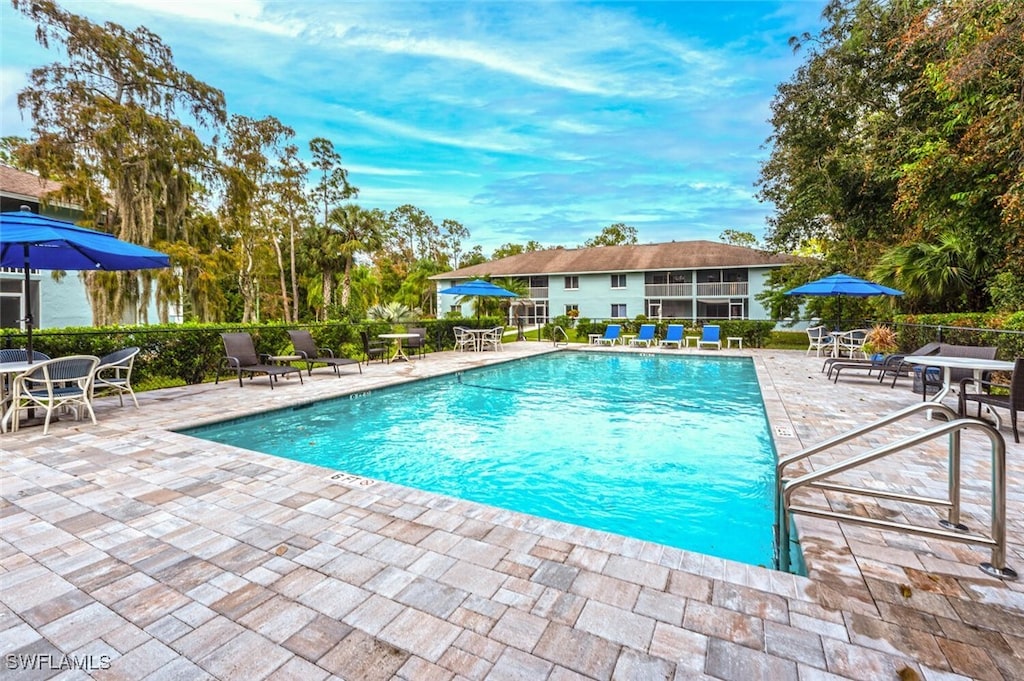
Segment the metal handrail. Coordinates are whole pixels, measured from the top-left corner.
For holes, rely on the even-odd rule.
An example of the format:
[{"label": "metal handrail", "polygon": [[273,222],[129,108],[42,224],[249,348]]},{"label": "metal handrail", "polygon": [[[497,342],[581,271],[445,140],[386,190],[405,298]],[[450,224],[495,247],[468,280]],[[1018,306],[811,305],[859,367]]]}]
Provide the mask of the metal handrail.
[{"label": "metal handrail", "polygon": [[563,345],[568,345],[569,339],[567,332],[560,325],[555,325],[552,330],[552,337],[553,345],[557,347],[559,344],[557,336],[560,332],[564,339]]},{"label": "metal handrail", "polygon": [[[979,567],[989,575],[1008,580],[1017,579],[1017,573],[1005,565],[1006,547],[1006,447],[1002,435],[988,423],[977,419],[957,418],[957,412],[939,403],[926,402],[915,404],[796,453],[779,461],[777,465],[776,524],[777,549],[776,566],[785,572],[790,569],[790,519],[794,514],[852,523],[884,530],[900,531],[921,536],[991,547],[991,561]],[[943,499],[876,490],[824,482],[823,479],[943,436],[949,435],[949,465],[948,498]],[[960,521],[960,476],[961,434],[962,430],[979,430],[990,439],[992,452],[992,469],[991,536],[972,533]],[[805,487],[946,508],[948,512],[947,519],[939,522],[943,529],[923,527],[906,523],[869,518],[849,513],[790,504],[791,495],[799,488]],[[794,463],[925,410],[940,411],[947,417],[947,422],[930,429],[870,450],[812,472],[790,479],[784,477],[785,468]]]}]

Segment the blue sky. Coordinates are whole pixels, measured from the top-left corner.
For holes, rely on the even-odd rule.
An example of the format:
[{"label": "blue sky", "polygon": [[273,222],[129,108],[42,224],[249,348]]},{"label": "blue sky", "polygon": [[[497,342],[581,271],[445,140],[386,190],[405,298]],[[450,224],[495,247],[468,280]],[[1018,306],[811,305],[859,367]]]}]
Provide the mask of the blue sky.
[{"label": "blue sky", "polygon": [[[788,80],[803,59],[787,46],[789,36],[819,30],[825,0],[673,2],[329,2],[325,0],[95,0],[61,5],[96,22],[111,21],[132,28],[144,24],[172,48],[177,65],[225,93],[229,112],[257,118],[272,115],[296,130],[296,142],[305,150],[311,137],[331,138],[359,192],[357,204],[389,210],[407,202],[424,210],[436,221],[456,219],[471,231],[464,249],[479,243],[486,254],[505,242],[576,246],[615,222],[636,226],[641,243],[717,238],[727,228],[762,235],[772,207],[756,201],[754,184],[768,148],[770,105],[778,84]],[[34,26],[4,1],[1,11],[2,135],[28,135],[29,125],[17,111],[16,98],[30,69],[58,58],[34,44]]]}]

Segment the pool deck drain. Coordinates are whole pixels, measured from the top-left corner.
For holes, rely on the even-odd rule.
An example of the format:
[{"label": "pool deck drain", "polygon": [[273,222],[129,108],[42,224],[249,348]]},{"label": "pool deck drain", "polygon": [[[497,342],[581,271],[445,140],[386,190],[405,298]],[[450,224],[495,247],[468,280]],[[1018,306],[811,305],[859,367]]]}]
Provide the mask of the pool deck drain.
[{"label": "pool deck drain", "polygon": [[[0,628],[5,677],[128,679],[397,678],[414,679],[895,679],[912,672],[929,681],[1024,678],[1024,584],[990,579],[977,568],[989,552],[966,546],[820,521],[798,520],[809,575],[808,579],[382,483],[364,489],[321,468],[189,438],[171,429],[325,398],[551,350],[546,343],[510,343],[502,353],[438,353],[400,365],[369,365],[362,374],[338,378],[325,371],[270,391],[266,383],[203,385],[139,394],[142,409],[122,408],[111,397],[96,401],[99,425],[61,421],[45,437],[35,428],[0,436]],[[894,390],[854,379],[833,384],[817,374],[821,362],[797,352],[733,350],[706,354],[753,357],[780,455],[786,455],[919,399],[905,387]],[[887,488],[908,485],[923,493],[943,486],[944,449],[939,442],[859,473],[862,483]],[[1020,571],[1024,563],[1024,450],[1008,436],[1008,564]],[[973,528],[987,526],[987,450],[964,438],[964,514]],[[834,494],[823,502],[841,509],[857,503],[877,518],[938,517],[894,502],[853,502]],[[51,668],[64,654],[86,668],[75,673]]]}]

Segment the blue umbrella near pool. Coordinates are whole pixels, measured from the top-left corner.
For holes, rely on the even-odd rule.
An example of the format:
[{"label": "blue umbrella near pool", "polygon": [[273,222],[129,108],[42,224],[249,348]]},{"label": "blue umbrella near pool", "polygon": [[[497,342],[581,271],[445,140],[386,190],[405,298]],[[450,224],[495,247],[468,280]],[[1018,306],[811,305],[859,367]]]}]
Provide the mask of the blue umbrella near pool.
[{"label": "blue umbrella near pool", "polygon": [[843,273],[838,273],[800,286],[785,292],[784,295],[791,296],[805,295],[810,296],[837,296],[839,319],[838,323],[842,323],[841,308],[843,296],[858,297],[869,297],[881,295],[901,296],[904,292]]},{"label": "blue umbrella near pool", "polygon": [[[441,294],[467,296],[514,298],[519,296],[517,294],[504,288],[487,281],[480,279],[475,279],[451,287],[438,292]],[[479,316],[479,309],[476,314]]]},{"label": "blue umbrella near pool", "polygon": [[[72,223],[38,215],[23,207],[20,211],[0,213],[0,267],[23,268],[25,281],[25,295],[28,296],[31,269],[52,270],[92,270],[115,271],[169,267],[169,256],[151,249],[121,240],[110,234],[80,227]],[[26,304],[26,346],[28,361],[32,363],[32,337],[33,321],[30,304]]]}]

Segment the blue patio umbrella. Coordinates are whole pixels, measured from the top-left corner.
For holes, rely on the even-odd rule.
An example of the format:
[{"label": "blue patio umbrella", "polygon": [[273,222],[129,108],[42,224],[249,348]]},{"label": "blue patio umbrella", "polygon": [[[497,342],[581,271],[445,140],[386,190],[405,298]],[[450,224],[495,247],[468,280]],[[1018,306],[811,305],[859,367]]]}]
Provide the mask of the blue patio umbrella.
[{"label": "blue patio umbrella", "polygon": [[[121,240],[110,234],[80,227],[72,223],[38,215],[23,207],[20,211],[0,213],[0,267],[24,268],[25,291],[28,295],[31,269],[54,270],[89,270],[118,271],[169,267],[169,257],[160,252]],[[26,346],[28,361],[32,362],[32,336],[33,322],[30,304],[26,304]]]},{"label": "blue patio umbrella", "polygon": [[843,273],[837,273],[827,277],[805,284],[785,292],[787,296],[805,295],[812,296],[837,296],[839,319],[837,323],[841,323],[841,308],[843,296],[858,297],[869,297],[881,295],[901,296],[904,292]]},{"label": "blue patio umbrella", "polygon": [[[468,296],[491,297],[515,298],[519,296],[513,292],[487,281],[480,279],[475,279],[451,287],[438,292],[441,294]],[[476,315],[479,317],[479,308]]]}]

